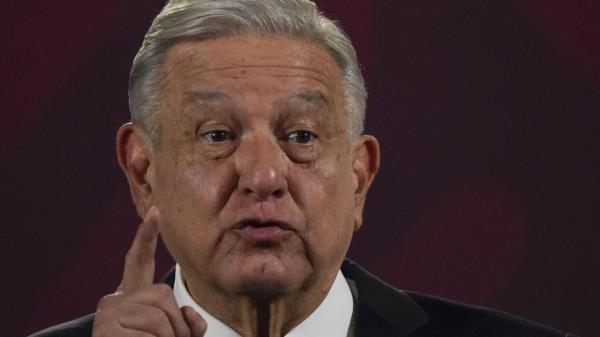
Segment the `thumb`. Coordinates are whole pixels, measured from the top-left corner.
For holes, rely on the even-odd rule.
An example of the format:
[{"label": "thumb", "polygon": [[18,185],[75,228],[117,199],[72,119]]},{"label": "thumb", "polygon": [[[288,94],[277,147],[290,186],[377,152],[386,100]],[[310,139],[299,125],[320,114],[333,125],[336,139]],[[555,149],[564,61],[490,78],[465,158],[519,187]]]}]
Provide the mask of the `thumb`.
[{"label": "thumb", "polygon": [[190,329],[192,337],[203,337],[206,332],[207,328],[207,323],[192,307],[186,306],[181,308],[182,313],[186,322]]}]

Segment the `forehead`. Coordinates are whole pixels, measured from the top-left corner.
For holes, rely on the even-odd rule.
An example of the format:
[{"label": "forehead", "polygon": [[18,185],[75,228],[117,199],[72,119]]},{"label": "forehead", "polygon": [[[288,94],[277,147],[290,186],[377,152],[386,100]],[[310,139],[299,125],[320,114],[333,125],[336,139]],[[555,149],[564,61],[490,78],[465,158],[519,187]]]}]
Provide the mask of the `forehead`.
[{"label": "forehead", "polygon": [[189,92],[231,90],[241,92],[254,90],[259,95],[267,93],[273,95],[279,92],[283,95],[289,95],[291,91],[297,91],[297,96],[307,92],[314,97],[316,92],[327,102],[338,100],[342,97],[342,78],[339,68],[327,50],[317,43],[304,39],[286,36],[259,36],[250,34],[239,36],[218,38],[200,41],[189,40],[178,43],[169,50],[164,66],[163,89],[170,91],[177,91],[184,95]]}]

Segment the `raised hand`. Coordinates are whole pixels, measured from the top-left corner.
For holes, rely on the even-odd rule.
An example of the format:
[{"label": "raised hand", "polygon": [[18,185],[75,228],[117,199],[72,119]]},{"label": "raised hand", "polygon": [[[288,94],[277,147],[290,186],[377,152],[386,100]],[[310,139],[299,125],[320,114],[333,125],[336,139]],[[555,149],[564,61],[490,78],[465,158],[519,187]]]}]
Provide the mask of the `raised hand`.
[{"label": "raised hand", "polygon": [[131,247],[126,256],[122,280],[120,285],[115,293],[105,296],[99,301],[93,328],[93,337],[155,336],[160,337],[202,337],[206,330],[206,323],[202,317],[190,307],[178,308],[172,289],[167,284],[154,284],[155,262],[155,254],[158,235],[158,223],[160,215],[157,209],[153,206],[149,211],[137,232]]}]

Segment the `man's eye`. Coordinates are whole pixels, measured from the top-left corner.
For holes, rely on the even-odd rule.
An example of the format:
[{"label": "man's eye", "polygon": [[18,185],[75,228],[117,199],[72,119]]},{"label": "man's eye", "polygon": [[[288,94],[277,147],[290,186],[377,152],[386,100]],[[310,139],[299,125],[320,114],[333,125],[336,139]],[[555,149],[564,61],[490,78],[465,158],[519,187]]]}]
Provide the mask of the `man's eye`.
[{"label": "man's eye", "polygon": [[305,130],[298,130],[300,131],[295,131],[288,134],[287,138],[292,141],[300,144],[304,144],[308,143],[319,137],[317,135],[309,131]]},{"label": "man's eye", "polygon": [[223,130],[212,130],[205,133],[201,134],[202,137],[207,140],[211,142],[223,142],[225,141],[234,139],[234,137],[230,132]]}]

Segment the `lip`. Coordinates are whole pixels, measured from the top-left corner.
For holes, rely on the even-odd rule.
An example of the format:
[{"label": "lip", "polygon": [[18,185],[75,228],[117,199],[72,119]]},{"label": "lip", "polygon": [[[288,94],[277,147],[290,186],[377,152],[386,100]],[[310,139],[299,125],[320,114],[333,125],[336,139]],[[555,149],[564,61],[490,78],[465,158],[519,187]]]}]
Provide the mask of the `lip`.
[{"label": "lip", "polygon": [[285,235],[292,231],[292,226],[286,222],[269,220],[265,221],[261,221],[254,219],[248,219],[238,222],[234,228],[235,231],[251,244],[270,243],[274,243],[283,239]]}]

